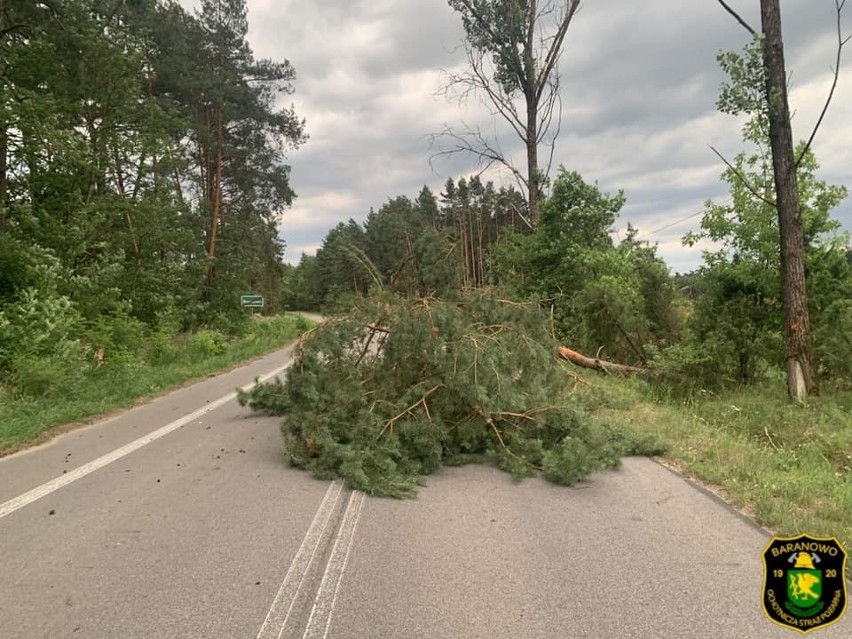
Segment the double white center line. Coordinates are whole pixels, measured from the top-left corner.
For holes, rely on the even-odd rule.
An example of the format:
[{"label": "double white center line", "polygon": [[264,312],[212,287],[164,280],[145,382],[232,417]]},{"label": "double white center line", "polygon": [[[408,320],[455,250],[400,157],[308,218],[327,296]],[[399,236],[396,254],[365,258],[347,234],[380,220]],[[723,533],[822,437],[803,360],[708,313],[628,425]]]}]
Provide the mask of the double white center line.
[{"label": "double white center line", "polygon": [[314,603],[304,634],[303,639],[327,638],[330,630],[333,611],[351,550],[355,531],[358,523],[365,498],[365,494],[357,491],[352,493],[350,498],[318,591]]},{"label": "double white center line", "polygon": [[311,582],[309,572],[322,554],[320,550],[329,539],[335,512],[339,510],[338,503],[342,503],[343,481],[337,480],[331,483],[295,556],[278,591],[265,620],[257,635],[257,639],[277,639],[301,636],[305,639],[327,638],[330,628],[334,607],[348,560],[365,497],[362,492],[352,492],[340,517],[340,524],[333,536],[333,544],[304,631],[300,634],[298,601],[308,596]]}]

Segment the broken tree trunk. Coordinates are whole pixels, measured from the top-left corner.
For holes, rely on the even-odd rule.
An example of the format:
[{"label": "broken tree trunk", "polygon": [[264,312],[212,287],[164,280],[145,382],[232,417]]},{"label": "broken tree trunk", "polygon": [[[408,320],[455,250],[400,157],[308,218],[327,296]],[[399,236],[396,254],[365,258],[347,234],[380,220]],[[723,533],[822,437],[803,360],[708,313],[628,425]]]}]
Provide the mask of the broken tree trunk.
[{"label": "broken tree trunk", "polygon": [[620,364],[610,362],[596,358],[591,358],[566,347],[559,347],[559,356],[579,366],[601,371],[606,373],[615,372],[623,374],[642,374],[647,373],[647,369]]}]

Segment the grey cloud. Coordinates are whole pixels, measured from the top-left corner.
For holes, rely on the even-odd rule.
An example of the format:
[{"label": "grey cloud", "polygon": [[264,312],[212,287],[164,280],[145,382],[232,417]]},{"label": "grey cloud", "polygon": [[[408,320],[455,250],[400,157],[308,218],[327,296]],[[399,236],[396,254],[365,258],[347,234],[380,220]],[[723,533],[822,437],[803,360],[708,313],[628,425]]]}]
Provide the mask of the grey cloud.
[{"label": "grey cloud", "polygon": [[[474,159],[456,156],[436,164],[436,174],[430,168],[428,135],[440,129],[441,123],[457,124],[464,119],[489,131],[494,126],[476,100],[464,107],[433,97],[441,81],[440,71],[463,63],[461,22],[443,0],[249,0],[250,41],[257,56],[291,60],[298,74],[293,98],[299,115],[306,118],[310,141],[290,156],[293,186],[300,196],[292,210],[282,213],[282,233],[288,242],[288,259],[298,260],[300,248],[317,246],[330,227],[351,217],[359,220],[397,194],[415,195],[424,182],[438,192],[447,178],[475,172]],[[750,36],[713,0],[587,0],[570,30],[561,64],[564,106],[562,132],[554,160],[612,192],[624,187],[628,199],[619,224],[623,228],[629,221],[640,228],[640,238],[656,241],[673,270],[687,271],[701,263],[701,249],[683,249],[678,238],[701,221],[699,215],[669,228],[663,228],[701,210],[706,198],[726,199],[726,186],[718,180],[724,167],[708,148],[711,143],[731,157],[742,149],[739,120],[714,111],[719,87],[724,78],[715,60],[719,50],[739,50]],[[834,55],[834,2],[830,0],[786,0],[782,2],[787,56],[798,112],[794,121],[796,136],[807,136],[825,95],[810,84],[813,77],[826,77]],[[852,184],[852,126],[844,106],[852,100],[852,70],[845,64],[838,96],[815,146],[825,177],[835,183]],[[728,0],[753,26],[759,27],[758,0]],[[500,127],[499,143],[508,154],[521,154],[520,143]],[[834,214],[852,229],[852,205],[847,203]],[[845,17],[846,32],[852,32],[852,17]]]}]

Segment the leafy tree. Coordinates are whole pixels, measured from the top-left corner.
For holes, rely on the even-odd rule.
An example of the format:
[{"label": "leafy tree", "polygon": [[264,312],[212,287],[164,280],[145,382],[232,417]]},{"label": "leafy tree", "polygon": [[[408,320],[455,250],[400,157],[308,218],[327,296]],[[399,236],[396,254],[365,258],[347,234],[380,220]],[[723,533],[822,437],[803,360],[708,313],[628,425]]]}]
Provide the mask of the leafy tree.
[{"label": "leafy tree", "polygon": [[193,249],[187,271],[189,300],[201,322],[206,314],[229,315],[240,312],[234,300],[247,291],[263,293],[275,309],[283,247],[277,232],[278,213],[292,202],[294,194],[289,182],[289,168],[285,163],[286,152],[305,141],[304,123],[291,108],[277,108],[278,97],[292,93],[295,71],[289,63],[255,59],[245,39],[247,28],[245,0],[204,0],[197,15],[192,17],[175,4],[156,5],[152,11],[142,11],[136,20],[152,41],[149,93],[162,107],[180,114],[183,123],[173,128],[172,135],[189,162],[172,170],[180,187],[180,202],[195,203],[185,220],[200,248]]},{"label": "leafy tree", "polygon": [[413,246],[416,237],[425,225],[416,219],[416,211],[410,199],[404,196],[399,196],[388,201],[377,211],[370,211],[364,226],[364,236],[365,252],[380,275],[383,283],[387,283],[391,290],[410,293],[416,289],[416,267]]},{"label": "leafy tree", "polygon": [[428,188],[424,187],[414,202],[403,196],[391,199],[376,212],[372,210],[365,223],[365,252],[389,290],[407,296],[419,295],[426,296],[435,294],[446,296],[459,287],[459,260],[447,232],[444,220],[436,198]]},{"label": "leafy tree", "polygon": [[298,264],[294,267],[289,265],[284,265],[282,272],[282,284],[281,289],[282,303],[285,309],[313,311],[320,310],[322,295],[317,289],[319,282],[316,272],[316,266],[317,256],[303,253]]},{"label": "leafy tree", "polygon": [[610,232],[625,201],[622,192],[612,195],[602,193],[596,185],[586,183],[579,174],[561,168],[554,182],[552,192],[542,205],[540,223],[532,235],[512,235],[494,249],[494,276],[497,283],[523,298],[532,297],[551,305],[560,336],[575,348],[607,351],[613,357],[630,361],[646,360],[645,344],[649,342],[665,343],[676,339],[678,323],[672,309],[674,294],[665,265],[655,254],[655,249],[635,241],[635,231],[619,246],[614,245]]},{"label": "leafy tree", "polygon": [[380,275],[366,255],[364,248],[364,230],[353,218],[346,223],[341,222],[326,235],[322,245],[317,252],[313,272],[315,284],[314,292],[319,305],[324,308],[333,305],[345,294],[366,294],[371,285],[382,288],[383,283]]},{"label": "leafy tree", "polygon": [[799,154],[795,155],[788,96],[781,19],[780,0],[760,0],[762,31],[761,37],[723,0],[718,1],[754,37],[757,44],[751,51],[752,59],[739,67],[748,71],[744,75],[732,75],[732,86],[723,93],[720,103],[721,110],[734,114],[758,114],[755,120],[758,125],[764,124],[771,153],[774,196],[766,201],[777,210],[784,324],[788,394],[794,398],[803,399],[817,387],[816,369],[813,364],[811,330],[806,284],[805,261],[805,245],[797,170],[808,152],[833,96],[838,76],[842,49],[848,40],[842,38],[840,19],[845,0],[836,0],[838,43],[834,82],[822,113],[809,140],[804,144]]},{"label": "leafy tree", "polygon": [[[289,64],[255,59],[245,41],[245,3],[238,0],[208,0],[197,17],[186,13],[177,3],[158,0],[83,0],[43,1],[5,0],[0,3],[0,260],[0,295],[9,332],[35,302],[55,310],[57,325],[68,326],[67,343],[78,343],[83,350],[113,349],[112,356],[151,327],[175,329],[202,324],[243,321],[237,300],[242,292],[262,292],[273,312],[278,306],[283,244],[278,236],[277,215],[294,198],[284,153],[304,141],[303,123],[291,109],[276,106],[279,97],[292,91],[293,70]],[[14,366],[30,366],[12,353],[0,363],[0,375],[15,379]],[[42,271],[51,272],[51,288],[40,290]]]},{"label": "leafy tree", "polygon": [[[685,242],[691,244],[704,237],[722,245],[719,250],[705,253],[703,292],[696,306],[692,324],[695,337],[710,356],[720,378],[749,382],[760,372],[761,363],[777,366],[789,365],[790,345],[789,315],[784,313],[787,286],[783,273],[784,251],[780,250],[783,221],[776,202],[776,183],[771,156],[771,121],[765,98],[763,47],[757,40],[741,55],[734,52],[719,54],[720,64],[730,78],[720,92],[719,106],[722,111],[750,116],[743,126],[743,138],[755,150],[749,154],[740,153],[724,172],[723,178],[730,186],[732,202],[729,206],[708,203],[700,232],[687,235]],[[802,284],[823,279],[820,274],[829,262],[837,262],[837,252],[823,248],[839,225],[830,219],[830,213],[847,195],[846,188],[828,185],[815,177],[818,166],[807,143],[802,143],[796,152],[798,159],[796,180],[804,267]],[[843,277],[811,291],[821,300],[805,309],[809,318],[817,308],[826,309],[844,285]],[[819,362],[808,355],[816,374]]]}]

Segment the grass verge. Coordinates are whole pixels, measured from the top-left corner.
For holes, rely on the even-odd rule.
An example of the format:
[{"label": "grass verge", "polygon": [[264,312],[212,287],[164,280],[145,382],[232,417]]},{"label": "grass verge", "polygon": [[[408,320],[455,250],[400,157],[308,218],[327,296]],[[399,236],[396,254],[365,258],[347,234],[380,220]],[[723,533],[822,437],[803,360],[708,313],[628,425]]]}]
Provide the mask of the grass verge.
[{"label": "grass verge", "polygon": [[721,395],[703,394],[688,400],[659,399],[642,379],[589,378],[590,386],[578,386],[577,396],[591,413],[613,427],[626,430],[640,437],[654,437],[668,450],[662,459],[686,475],[699,480],[765,527],[779,535],[808,534],[837,537],[847,549],[852,550],[852,391],[827,392],[803,405],[791,404],[784,395],[782,385],[750,388]]},{"label": "grass verge", "polygon": [[59,386],[40,396],[0,394],[0,457],[48,439],[76,424],[87,423],[114,410],[129,407],[142,398],[157,395],[213,373],[230,369],[249,360],[279,348],[309,328],[313,323],[299,315],[289,315],[255,319],[243,335],[229,340],[208,331],[198,335],[180,337],[170,341],[167,359],[161,356],[153,361],[142,356],[142,351],[135,357],[87,371],[68,385]]}]

